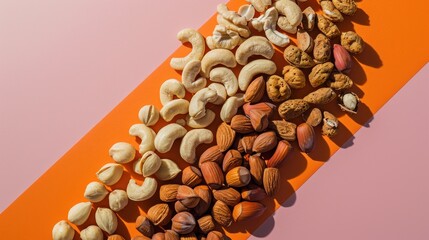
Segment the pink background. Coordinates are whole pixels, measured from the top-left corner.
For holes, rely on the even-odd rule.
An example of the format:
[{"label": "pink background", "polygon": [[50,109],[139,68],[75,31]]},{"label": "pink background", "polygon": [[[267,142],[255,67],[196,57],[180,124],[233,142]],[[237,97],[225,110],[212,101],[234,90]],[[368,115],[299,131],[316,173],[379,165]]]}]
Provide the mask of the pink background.
[{"label": "pink background", "polygon": [[[176,0],[152,1],[149,6],[148,1],[82,1],[20,1],[3,0],[0,4],[0,142],[2,148],[2,158],[0,168],[0,212],[5,208],[76,142],[181,44],[174,38],[178,31],[185,27],[199,28],[214,12],[219,0]],[[351,147],[341,150],[297,192],[296,196],[289,201],[255,233],[255,238],[284,239],[340,239],[429,239],[427,227],[429,211],[427,206],[429,195],[427,171],[429,164],[428,142],[422,136],[429,134],[429,115],[416,109],[426,109],[425,101],[419,101],[429,86],[422,76],[411,81],[382,109],[375,116],[367,128],[362,128],[356,135]],[[424,75],[429,76],[428,65]]]}]

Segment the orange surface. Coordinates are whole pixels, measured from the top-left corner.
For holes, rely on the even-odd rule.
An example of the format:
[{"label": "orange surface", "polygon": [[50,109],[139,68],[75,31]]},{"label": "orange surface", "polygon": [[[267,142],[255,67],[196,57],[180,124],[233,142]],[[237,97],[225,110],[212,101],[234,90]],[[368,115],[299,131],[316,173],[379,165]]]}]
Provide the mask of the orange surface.
[{"label": "orange surface", "polygon": [[[429,59],[429,45],[424,43],[429,34],[423,29],[428,5],[426,1],[420,0],[407,4],[400,0],[386,1],[358,1],[359,10],[355,16],[346,18],[344,23],[339,24],[340,29],[344,31],[353,29],[362,36],[367,44],[365,51],[357,57],[350,75],[356,83],[352,90],[360,96],[362,101],[358,115],[348,115],[338,110],[337,106],[333,103],[324,108],[340,116],[341,126],[340,134],[332,139],[318,137],[314,151],[308,156],[294,151],[281,168],[282,182],[281,189],[274,201],[265,200],[268,209],[262,217],[254,221],[234,225],[228,229],[228,236],[234,239],[244,239],[269,216],[320,167],[361,127],[372,118],[374,113],[384,105]],[[180,75],[169,67],[169,58],[71,149],[8,208],[0,216],[0,227],[3,239],[51,239],[51,231],[54,224],[60,220],[66,219],[69,208],[78,202],[85,201],[83,194],[86,185],[91,181],[96,181],[95,172],[104,164],[111,161],[108,155],[108,150],[112,144],[118,141],[126,141],[138,146],[138,141],[128,135],[128,129],[132,124],[138,123],[137,112],[143,104],[154,104],[160,108],[158,89],[163,80],[170,78],[180,79]],[[126,209],[118,214],[121,219],[117,232],[128,238],[137,235],[133,222],[139,214],[145,211],[158,200],[155,196],[152,200],[144,202],[131,202]],[[178,159],[177,154],[178,146],[176,142],[172,153],[160,155],[176,160],[182,169],[186,165],[183,160]],[[215,24],[215,19],[211,18],[200,30],[206,36],[210,34]],[[130,175],[127,171],[119,183],[113,186],[113,189],[126,187]],[[280,52],[274,57],[279,67],[277,73],[281,74],[282,67],[285,63]],[[183,56],[190,50],[184,45],[171,56]],[[228,5],[233,9],[237,9],[245,0],[232,0]],[[94,222],[94,210],[88,223],[80,227],[81,229]],[[294,97],[301,97],[305,91],[294,92]],[[103,201],[95,206],[108,206],[107,201]],[[161,122],[154,128],[157,130],[166,123]],[[311,2],[312,7],[318,8],[315,3]],[[135,175],[131,174],[135,178],[142,179]],[[77,233],[74,239],[79,239]]]}]

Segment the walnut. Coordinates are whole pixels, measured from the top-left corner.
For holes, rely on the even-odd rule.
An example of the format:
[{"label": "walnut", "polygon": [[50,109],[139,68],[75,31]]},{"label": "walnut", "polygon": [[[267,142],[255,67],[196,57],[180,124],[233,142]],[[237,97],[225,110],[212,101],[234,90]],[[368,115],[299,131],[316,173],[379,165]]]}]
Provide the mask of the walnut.
[{"label": "walnut", "polygon": [[357,8],[356,4],[354,0],[332,0],[332,2],[336,9],[337,9],[342,13],[346,15],[352,15],[356,12]]},{"label": "walnut", "polygon": [[298,68],[293,66],[285,66],[283,69],[282,73],[284,74],[284,79],[289,86],[294,89],[297,89],[304,88],[306,84],[306,81],[304,73]]},{"label": "walnut", "polygon": [[362,52],[364,48],[364,43],[362,39],[359,35],[352,31],[347,31],[349,32],[343,32],[341,35],[341,44],[345,49],[351,53],[356,54],[358,54]]},{"label": "walnut", "polygon": [[313,56],[316,63],[322,63],[327,62],[330,60],[331,56],[331,46],[329,38],[322,34],[318,34],[314,42]]},{"label": "walnut", "polygon": [[281,102],[287,100],[291,95],[291,90],[289,86],[285,80],[281,77],[276,75],[272,75],[267,81],[266,85],[266,89],[268,97],[274,102]]},{"label": "walnut", "polygon": [[334,68],[334,64],[330,62],[326,62],[326,63],[316,65],[312,70],[310,74],[309,75],[309,81],[312,87],[317,87],[321,85],[326,82],[331,74]]},{"label": "walnut", "polygon": [[284,51],[284,56],[285,60],[293,66],[301,68],[310,68],[314,66],[315,64],[314,60],[306,53],[297,47],[293,45],[289,45]]},{"label": "walnut", "polygon": [[317,14],[317,20],[318,18],[317,25],[319,29],[319,30],[329,38],[331,39],[336,37],[340,36],[341,33],[337,26],[332,22],[321,15],[319,14]]},{"label": "walnut", "polygon": [[348,89],[352,87],[353,83],[352,79],[346,75],[341,73],[333,73],[327,83],[327,86],[331,87],[332,89],[339,90],[343,90]]}]

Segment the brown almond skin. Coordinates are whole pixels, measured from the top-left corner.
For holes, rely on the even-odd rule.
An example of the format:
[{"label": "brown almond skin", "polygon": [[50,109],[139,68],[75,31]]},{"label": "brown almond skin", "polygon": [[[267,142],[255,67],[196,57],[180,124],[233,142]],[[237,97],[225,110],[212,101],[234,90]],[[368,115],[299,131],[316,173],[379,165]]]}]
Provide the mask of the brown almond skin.
[{"label": "brown almond skin", "polygon": [[221,232],[217,231],[212,231],[208,233],[206,240],[223,240],[225,239],[223,234]]},{"label": "brown almond skin", "polygon": [[260,158],[259,156],[254,155],[249,157],[250,175],[251,173],[252,178],[256,184],[261,185],[263,184],[263,176],[264,170],[266,167],[265,161]]},{"label": "brown almond skin", "polygon": [[244,189],[242,190],[241,195],[243,200],[250,201],[261,201],[267,197],[267,195],[264,189],[255,185],[249,185]]},{"label": "brown almond skin", "polygon": [[309,103],[305,101],[302,99],[291,99],[286,101],[281,104],[280,105],[278,109],[279,114],[283,119],[287,120],[295,118],[302,115],[305,111],[307,111],[310,107]]},{"label": "brown almond skin", "polygon": [[231,225],[233,218],[232,220],[232,215],[231,211],[228,206],[228,205],[223,202],[218,200],[215,203],[213,206],[212,211],[212,215],[215,221],[219,224],[224,227],[227,227]]},{"label": "brown almond skin", "polygon": [[292,123],[293,122],[288,122],[284,120],[274,120],[270,122],[269,127],[271,129],[275,131],[279,137],[285,140],[290,141],[295,141],[296,139],[296,124]]},{"label": "brown almond skin", "polygon": [[165,240],[165,233],[159,232],[157,233],[152,236],[152,240]]},{"label": "brown almond skin", "polygon": [[286,157],[288,154],[292,149],[292,145],[288,142],[286,140],[282,140],[280,141],[279,141],[276,149],[274,153],[271,157],[271,158],[267,160],[267,167],[279,167],[281,164],[286,158]]},{"label": "brown almond skin", "polygon": [[176,201],[177,192],[179,185],[180,184],[165,184],[167,185],[162,185],[160,188],[160,200],[164,202],[172,202]]},{"label": "brown almond skin", "polygon": [[265,168],[264,173],[263,182],[264,188],[267,194],[267,195],[271,197],[275,195],[275,194],[279,188],[280,182],[280,173],[278,169],[276,168]]},{"label": "brown almond skin", "polygon": [[208,186],[213,189],[219,189],[224,183],[224,176],[222,171],[218,164],[214,162],[206,162],[201,165],[201,171],[205,181]]},{"label": "brown almond skin", "polygon": [[200,197],[200,200],[197,206],[193,209],[196,215],[197,216],[201,216],[205,214],[209,209],[212,201],[212,192],[207,185],[200,185],[194,188],[194,192]]},{"label": "brown almond skin", "polygon": [[240,142],[244,152],[249,154],[252,153],[253,145],[258,135],[256,134],[251,134],[249,135],[243,136]]},{"label": "brown almond skin", "polygon": [[172,215],[172,212],[167,203],[161,203],[155,205],[150,208],[149,209],[147,213],[147,218],[156,226],[163,226],[169,223],[171,219]]},{"label": "brown almond skin", "polygon": [[197,220],[198,225],[201,232],[205,234],[206,234],[211,231],[214,230],[215,226],[214,220],[213,219],[211,215],[205,215]]},{"label": "brown almond skin", "polygon": [[[135,236],[130,239],[132,240],[150,240],[152,239],[145,236],[141,235],[139,236]],[[110,239],[110,238],[111,237],[107,238]],[[115,239],[114,237],[113,239]],[[119,237],[118,239],[120,239]],[[124,239],[123,237],[122,239]]]},{"label": "brown almond skin", "polygon": [[180,236],[180,240],[198,240],[197,235],[196,237],[195,233],[188,233],[190,234],[185,234]]},{"label": "brown almond skin", "polygon": [[300,148],[303,152],[307,153],[311,152],[314,146],[314,137],[315,135],[313,127],[307,123],[301,123],[297,128],[297,135],[298,143]]},{"label": "brown almond skin", "polygon": [[190,187],[194,187],[201,183],[202,181],[203,180],[201,171],[197,168],[193,166],[189,166],[182,170],[182,183]]},{"label": "brown almond skin", "polygon": [[222,169],[224,173],[228,172],[230,170],[235,167],[240,166],[241,166],[242,162],[242,157],[240,152],[234,149],[231,149],[227,152],[226,153],[222,163]]},{"label": "brown almond skin", "polygon": [[223,152],[227,150],[231,147],[234,142],[236,132],[231,128],[231,126],[224,122],[219,125],[219,126],[216,133],[216,141],[220,151]]},{"label": "brown almond skin", "polygon": [[201,169],[201,164],[205,162],[215,162],[219,164],[221,164],[222,160],[224,156],[217,145],[216,145],[209,148],[202,153],[199,160],[199,166]]},{"label": "brown almond skin", "polygon": [[258,217],[259,216],[263,214],[266,208],[264,205],[258,202],[251,202],[245,201],[236,205],[233,210],[232,215],[233,213],[233,218],[235,222],[243,221]]},{"label": "brown almond skin", "polygon": [[261,76],[259,76],[250,83],[244,95],[244,100],[245,102],[256,103],[260,101],[264,95],[265,91],[265,82],[263,77]]},{"label": "brown almond skin", "polygon": [[241,195],[238,191],[233,188],[224,188],[226,189],[213,190],[213,197],[217,200],[223,201],[225,203],[229,206],[234,206],[239,203],[241,199]]},{"label": "brown almond skin", "polygon": [[182,212],[178,213],[171,219],[172,223],[171,229],[177,233],[180,234],[186,234],[191,233],[194,229],[196,225],[196,221],[192,214],[188,212]]},{"label": "brown almond skin", "polygon": [[263,102],[254,104],[246,103],[242,106],[244,112],[246,116],[249,116],[250,114],[250,110],[259,110],[264,112],[269,116],[267,117],[271,118],[274,112],[274,110],[276,107],[274,104],[266,102]]},{"label": "brown almond skin", "polygon": [[182,201],[176,201],[174,207],[174,208],[177,213],[179,212],[190,211],[190,209],[185,206],[180,202]]},{"label": "brown almond skin", "polygon": [[308,124],[314,127],[318,126],[322,121],[322,113],[320,109],[318,108],[313,108],[309,114],[306,121]]},{"label": "brown almond skin", "polygon": [[172,230],[166,230],[165,233],[165,240],[179,240],[180,238],[179,234],[178,234]]},{"label": "brown almond skin", "polygon": [[154,233],[154,230],[153,225],[150,221],[146,216],[141,215],[137,217],[135,225],[137,230],[145,236],[149,238],[151,238]]},{"label": "brown almond skin", "polygon": [[256,132],[261,132],[265,130],[268,127],[269,123],[268,115],[264,112],[259,110],[250,110],[249,118],[250,118],[252,126]]},{"label": "brown almond skin", "polygon": [[243,115],[238,115],[240,114],[233,116],[230,127],[238,133],[246,134],[249,133],[254,132],[253,125],[252,127],[251,121],[249,118]]},{"label": "brown almond skin", "polygon": [[179,201],[187,208],[193,208],[199,203],[200,199],[199,197],[194,191],[191,187],[184,185],[180,185],[178,188],[178,192],[176,197],[178,201]]},{"label": "brown almond skin", "polygon": [[277,137],[275,132],[273,131],[268,131],[263,133],[262,133],[255,139],[252,150],[254,151],[252,152],[263,153],[269,151],[276,147],[277,143]]}]

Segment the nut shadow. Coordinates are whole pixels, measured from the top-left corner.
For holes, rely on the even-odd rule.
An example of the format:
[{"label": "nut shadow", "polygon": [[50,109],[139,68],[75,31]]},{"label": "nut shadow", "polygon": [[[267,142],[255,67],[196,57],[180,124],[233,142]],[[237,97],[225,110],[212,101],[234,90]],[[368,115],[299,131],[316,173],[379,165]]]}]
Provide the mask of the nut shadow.
[{"label": "nut shadow", "polygon": [[371,110],[364,102],[360,102],[358,110],[360,112],[357,114],[349,114],[351,119],[362,126],[369,128],[370,126],[370,124],[374,118],[374,116]]},{"label": "nut shadow", "polygon": [[349,76],[353,81],[354,85],[362,85],[366,83],[367,81],[367,76],[364,70],[355,57],[352,57],[353,65],[353,67],[350,73],[348,74]]},{"label": "nut shadow", "polygon": [[358,7],[355,14],[350,18],[350,22],[353,22],[361,25],[368,26],[370,25],[370,18],[368,14],[360,8]]},{"label": "nut shadow", "polygon": [[382,60],[378,54],[375,50],[369,43],[365,42],[365,46],[363,51],[361,54],[355,55],[355,57],[360,63],[376,68],[380,68],[383,64]]},{"label": "nut shadow", "polygon": [[348,148],[350,147],[355,143],[353,142],[355,138],[349,129],[343,124],[339,120],[339,127],[338,125],[339,132],[338,134],[330,138],[331,141],[335,143],[338,147],[343,148]]}]

